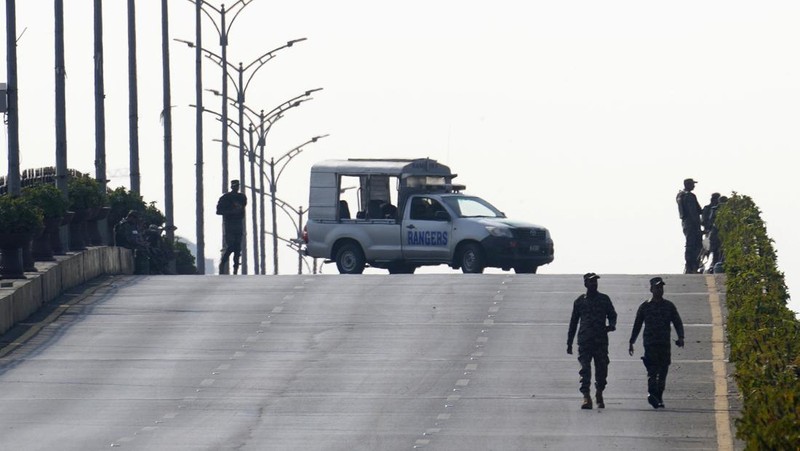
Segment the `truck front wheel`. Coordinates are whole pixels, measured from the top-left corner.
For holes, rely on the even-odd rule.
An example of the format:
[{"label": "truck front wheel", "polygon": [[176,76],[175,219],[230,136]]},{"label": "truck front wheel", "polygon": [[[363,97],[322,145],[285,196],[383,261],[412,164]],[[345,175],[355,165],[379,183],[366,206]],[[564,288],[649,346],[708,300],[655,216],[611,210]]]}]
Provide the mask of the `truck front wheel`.
[{"label": "truck front wheel", "polygon": [[337,268],[340,274],[362,274],[365,267],[365,258],[360,246],[354,243],[346,243],[339,248],[336,254],[336,262]]},{"label": "truck front wheel", "polygon": [[477,243],[469,243],[464,245],[460,255],[460,265],[463,273],[467,274],[472,273],[476,274],[483,273],[486,264],[483,249]]}]

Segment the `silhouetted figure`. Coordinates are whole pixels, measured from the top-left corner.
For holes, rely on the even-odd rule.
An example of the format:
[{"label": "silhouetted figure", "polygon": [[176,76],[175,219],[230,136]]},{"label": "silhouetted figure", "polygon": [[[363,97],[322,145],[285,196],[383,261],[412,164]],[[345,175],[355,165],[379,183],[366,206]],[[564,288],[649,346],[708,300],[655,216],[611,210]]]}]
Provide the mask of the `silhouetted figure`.
[{"label": "silhouetted figure", "polygon": [[711,195],[709,204],[705,205],[702,209],[701,216],[702,223],[703,233],[707,235],[710,233],[711,227],[711,221],[712,209],[718,205],[720,197],[720,193],[716,192]]},{"label": "silhouetted figure", "polygon": [[115,246],[124,247],[132,250],[134,258],[134,274],[150,274],[150,259],[148,243],[144,235],[144,223],[139,216],[138,212],[134,210],[130,210],[126,216],[119,223],[114,226],[114,242]]},{"label": "silhouetted figure", "polygon": [[712,255],[711,268],[711,273],[721,273],[722,265],[724,259],[724,255],[721,247],[721,243],[719,235],[719,230],[716,224],[717,213],[719,209],[729,199],[725,196],[720,196],[717,204],[711,209],[709,221],[709,243],[710,251]]},{"label": "silhouetted figure", "polygon": [[697,182],[691,178],[684,179],[684,189],[680,191],[676,197],[679,212],[686,241],[685,248],[685,265],[684,274],[691,274],[697,273],[700,265],[700,258],[703,250],[702,245],[702,237],[701,220],[702,210],[694,193],[692,192]]},{"label": "silhouetted figure", "polygon": [[579,373],[580,377],[580,391],[584,396],[582,409],[592,409],[592,402],[590,391],[592,372],[591,363],[594,359],[595,371],[595,383],[597,408],[604,408],[603,391],[607,384],[607,377],[609,360],[608,353],[608,332],[615,330],[617,315],[610,299],[607,295],[599,292],[597,280],[601,277],[594,273],[588,273],[583,276],[586,293],[578,297],[574,302],[568,331],[567,346],[567,354],[573,354],[572,344],[579,324],[581,328],[578,332],[578,360],[581,366]]},{"label": "silhouetted figure", "polygon": [[648,379],[648,395],[647,399],[653,408],[664,408],[662,395],[665,389],[668,370],[671,363],[671,333],[670,324],[672,324],[677,332],[678,338],[675,342],[678,347],[684,347],[684,331],[681,318],[674,304],[663,297],[665,283],[661,277],[655,277],[650,280],[651,299],[642,303],[637,311],[629,344],[629,356],[634,354],[634,344],[644,324],[643,340],[644,352],[642,359],[647,371]]},{"label": "silhouetted figure", "polygon": [[134,210],[130,210],[126,216],[118,223],[114,227],[114,242],[115,246],[124,247],[133,250],[147,246],[143,234],[143,224],[139,217],[139,213]]},{"label": "silhouetted figure", "polygon": [[225,242],[225,250],[221,258],[219,269],[219,273],[223,274],[224,268],[228,261],[229,256],[233,253],[233,274],[237,274],[240,260],[242,240],[244,229],[245,208],[247,204],[247,199],[245,195],[239,192],[240,183],[237,179],[230,182],[230,191],[224,194],[219,198],[216,209],[216,213],[223,216],[223,223]]}]

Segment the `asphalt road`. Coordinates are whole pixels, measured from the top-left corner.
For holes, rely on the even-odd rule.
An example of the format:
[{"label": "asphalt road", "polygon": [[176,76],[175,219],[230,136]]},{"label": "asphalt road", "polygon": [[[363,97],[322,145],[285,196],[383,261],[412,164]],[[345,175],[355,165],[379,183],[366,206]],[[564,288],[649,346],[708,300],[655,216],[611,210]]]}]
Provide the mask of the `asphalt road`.
[{"label": "asphalt road", "polygon": [[619,315],[618,331],[611,333],[609,382],[605,410],[581,410],[576,355],[566,355],[567,325],[573,301],[584,289],[579,275],[453,275],[116,277],[60,299],[60,308],[2,338],[15,342],[0,353],[0,449],[95,450],[112,448],[142,450],[543,450],[667,450],[730,449],[730,419],[719,335],[712,341],[712,306],[718,301],[711,276],[666,276],[665,297],[676,303],[686,325],[686,348],[674,350],[665,399],[666,409],[653,410],[646,401],[646,380],[639,338],[634,358],[628,355],[627,346],[637,305],[648,296],[648,275],[601,275],[600,290],[610,295]]}]

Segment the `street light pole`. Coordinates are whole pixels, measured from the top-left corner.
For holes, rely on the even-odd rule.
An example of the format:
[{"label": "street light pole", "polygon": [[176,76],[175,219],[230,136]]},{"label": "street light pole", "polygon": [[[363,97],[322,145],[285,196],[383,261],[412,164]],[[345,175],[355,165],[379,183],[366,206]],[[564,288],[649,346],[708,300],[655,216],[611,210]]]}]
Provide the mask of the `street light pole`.
[{"label": "street light pole", "polygon": [[270,197],[271,203],[272,225],[273,251],[273,275],[277,275],[278,271],[277,228],[276,201],[276,196],[277,184],[275,178],[275,165],[274,156],[270,160],[270,175],[269,179],[270,183]]},{"label": "street light pole", "polygon": [[162,63],[163,85],[163,109],[164,131],[164,173],[165,195],[165,214],[166,222],[165,226],[166,240],[169,250],[167,261],[169,273],[175,273],[174,238],[174,229],[173,180],[172,145],[171,87],[170,82],[169,33],[168,0],[161,0],[162,24]]},{"label": "street light pole", "polygon": [[138,98],[136,48],[137,44],[136,37],[135,0],[128,0],[128,70],[129,92],[129,134],[130,148],[129,152],[130,170],[130,190],[137,195],[141,193],[140,180],[139,155],[138,118]]},{"label": "street light pole", "polygon": [[196,111],[196,205],[196,244],[197,250],[196,261],[197,273],[201,275],[205,274],[205,252],[204,223],[204,169],[203,154],[204,150],[203,145],[203,120],[202,115],[203,111],[202,64],[202,5],[198,2],[195,3],[196,53],[195,52],[196,59],[195,63],[196,73],[196,100],[198,107]]},{"label": "street light pole", "polygon": [[259,274],[258,247],[258,238],[257,215],[256,199],[255,176],[254,140],[253,142],[254,125],[250,122],[248,129],[249,141],[249,145],[248,149],[249,153],[250,173],[251,183],[250,181],[251,193],[252,228],[253,244],[253,250],[254,274]]},{"label": "street light pole", "polygon": [[104,80],[103,39],[102,0],[94,0],[94,33],[95,85],[95,159],[96,179],[98,182],[101,193],[105,193],[107,184],[106,169],[105,136]]},{"label": "street light pole", "polygon": [[[304,262],[302,251],[302,228],[304,215],[309,210],[304,210],[302,206],[296,209],[284,201],[279,198],[276,198],[277,205],[289,218],[292,222],[295,228],[297,234],[295,238],[290,240],[285,240],[278,236],[278,239],[289,242],[291,246],[297,250],[298,254],[298,274],[302,274],[302,266]],[[297,221],[293,218],[292,214],[297,215]],[[313,269],[309,267],[309,272]],[[270,234],[274,236],[271,232]],[[316,260],[314,262],[316,265]]]},{"label": "street light pole", "polygon": [[7,109],[8,121],[8,194],[17,197],[20,193],[19,135],[18,96],[17,76],[16,27],[15,0],[6,0],[6,25],[7,31],[6,35],[7,49],[7,89],[8,105]]},{"label": "street light pole", "polygon": [[265,230],[265,188],[263,172],[264,172],[264,159],[265,141],[266,135],[264,110],[262,109],[259,114],[260,123],[259,140],[260,155],[259,164],[260,201],[259,205],[260,221],[260,257],[261,273],[262,275],[266,274],[266,249],[264,232]]},{"label": "street light pole", "polygon": [[[244,151],[243,153],[244,145],[244,115],[243,102],[244,94],[242,86],[243,80],[243,65],[239,61],[238,70],[238,76],[239,84],[234,86],[237,90],[237,101],[239,105],[238,109],[239,143],[239,150],[238,154],[239,166],[239,179],[243,187],[244,185],[245,174]],[[247,240],[247,226],[246,215],[242,216],[242,234],[244,238],[242,241],[241,258],[241,267],[242,275],[248,275]]]},{"label": "street light pole", "polygon": [[[276,160],[272,157],[269,164],[270,168],[270,175],[268,180],[270,187],[270,191],[272,218],[273,258],[273,274],[278,275],[278,255],[277,244],[278,240],[276,212],[276,199],[277,183],[280,176],[288,164],[292,159],[303,151],[304,146],[316,142],[321,139],[330,135],[325,134],[313,137],[306,142],[288,151]],[[277,175],[275,172],[276,165],[281,165]]]},{"label": "street light pole", "polygon": [[56,185],[64,199],[68,199],[67,180],[68,175],[67,168],[67,149],[66,128],[65,95],[65,73],[64,40],[64,17],[63,0],[56,0],[54,9],[55,11],[55,110],[56,122],[55,126],[56,140]]}]

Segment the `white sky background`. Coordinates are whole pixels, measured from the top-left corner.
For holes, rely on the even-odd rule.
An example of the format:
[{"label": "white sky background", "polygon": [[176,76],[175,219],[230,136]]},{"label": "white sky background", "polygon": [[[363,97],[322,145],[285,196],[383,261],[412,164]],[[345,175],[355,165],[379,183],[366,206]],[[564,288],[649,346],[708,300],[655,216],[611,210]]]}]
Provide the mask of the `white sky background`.
[{"label": "white sky background", "polygon": [[[749,194],[762,210],[790,288],[799,289],[800,239],[792,227],[797,223],[795,154],[800,146],[800,27],[800,3],[789,1],[560,2],[501,0],[490,2],[438,0],[405,2],[296,0],[289,2],[253,0],[233,24],[228,51],[231,63],[248,62],[291,39],[305,37],[309,40],[282,52],[257,73],[246,94],[248,107],[267,110],[308,89],[324,87],[311,101],[293,110],[273,128],[267,143],[268,154],[279,155],[315,135],[332,134],[293,159],[279,181],[278,196],[295,206],[308,205],[308,168],[319,159],[360,157],[431,157],[450,166],[470,193],[483,196],[511,216],[548,226],[555,240],[556,259],[539,273],[680,273],[683,266],[683,238],[674,198],[686,176],[700,180],[696,192],[703,206],[712,192]],[[53,1],[17,0],[18,42],[21,168],[54,165]],[[66,33],[68,166],[94,175],[93,39],[92,0],[66,0]],[[140,151],[143,197],[163,208],[163,133],[159,117],[162,106],[159,0],[137,1]],[[180,235],[195,240],[195,136],[194,51],[179,42],[171,42],[175,206],[175,221]],[[128,185],[127,2],[116,0],[104,2],[107,166],[112,186]],[[218,123],[208,116],[205,123],[205,186],[206,256],[218,257],[220,222],[213,209],[221,190]],[[194,6],[186,0],[171,0],[170,37],[194,40]],[[205,60],[204,86],[220,89],[220,68]],[[209,20],[204,18],[204,47],[219,53],[218,39]],[[296,272],[296,257],[287,250],[281,254],[281,273]],[[0,172],[7,173],[7,131],[0,138]],[[207,93],[205,106],[219,110],[219,98]],[[291,238],[290,224],[281,218],[280,233]],[[238,178],[238,160],[231,157],[231,178]],[[800,312],[800,301],[789,305]],[[5,57],[0,65],[5,80]],[[5,55],[5,33],[0,41]]]}]

